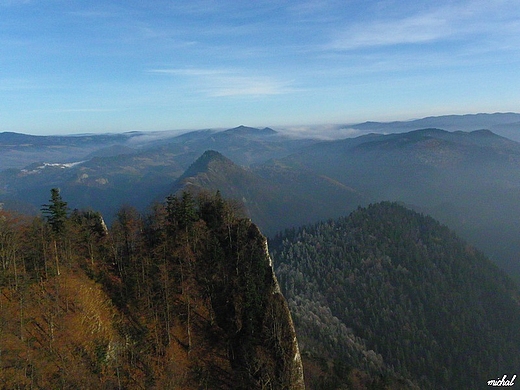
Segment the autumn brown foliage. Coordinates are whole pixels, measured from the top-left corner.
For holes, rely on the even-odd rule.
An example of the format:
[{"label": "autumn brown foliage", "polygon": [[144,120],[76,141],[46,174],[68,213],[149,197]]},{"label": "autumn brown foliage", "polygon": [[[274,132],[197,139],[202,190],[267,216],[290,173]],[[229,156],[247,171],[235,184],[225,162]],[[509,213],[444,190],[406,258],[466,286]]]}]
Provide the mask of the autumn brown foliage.
[{"label": "autumn brown foliage", "polygon": [[141,215],[129,207],[121,208],[111,229],[107,230],[100,215],[89,211],[74,211],[62,219],[63,226],[58,233],[48,219],[25,219],[2,212],[0,219],[0,388],[125,389],[194,389],[205,388],[234,389],[295,389],[303,387],[301,363],[290,315],[273,274],[264,237],[248,219],[237,216],[236,210],[218,195],[201,194],[196,197],[186,193],[178,197],[169,197],[165,203],[155,204],[148,215]]}]

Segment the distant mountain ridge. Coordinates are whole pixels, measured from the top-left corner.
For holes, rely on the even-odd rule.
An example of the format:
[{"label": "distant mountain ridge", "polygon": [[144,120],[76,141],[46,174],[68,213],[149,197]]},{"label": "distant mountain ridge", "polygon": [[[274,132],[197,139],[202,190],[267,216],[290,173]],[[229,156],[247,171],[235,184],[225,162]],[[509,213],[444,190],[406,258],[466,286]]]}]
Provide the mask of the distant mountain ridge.
[{"label": "distant mountain ridge", "polygon": [[[431,127],[389,134],[372,134],[330,141],[292,138],[268,128],[260,129],[241,126],[227,130],[203,130],[180,135],[171,133],[130,133],[120,136],[127,139],[123,145],[104,142],[95,150],[51,146],[29,153],[0,145],[0,160],[34,156],[33,164],[26,164],[24,169],[0,170],[0,201],[8,207],[39,209],[46,201],[45,195],[51,186],[61,188],[74,208],[90,208],[101,211],[110,224],[121,204],[132,205],[144,211],[152,201],[160,201],[172,191],[182,190],[185,186],[200,189],[221,190],[223,195],[244,202],[251,216],[269,236],[277,230],[347,214],[358,206],[384,200],[400,201],[436,217],[483,250],[520,280],[520,244],[517,239],[520,234],[520,151],[518,143],[487,130],[452,131]],[[461,122],[490,118],[496,123],[515,120],[515,114],[495,114],[460,117]],[[191,165],[209,149],[217,152],[229,160],[207,157],[216,169]],[[70,153],[68,160],[45,159],[49,153]],[[93,142],[97,136],[88,135],[82,142]]]},{"label": "distant mountain ridge", "polygon": [[[29,175],[21,169],[0,170],[0,201],[9,204],[19,204],[24,202],[37,208],[46,201],[45,196],[49,186],[61,187],[64,192],[69,194],[73,207],[82,208],[92,208],[101,211],[110,222],[121,204],[131,204],[143,210],[152,201],[167,195],[167,191],[191,164],[208,149],[217,149],[233,159],[238,164],[247,165],[264,162],[268,159],[285,156],[302,147],[317,142],[316,140],[287,138],[268,129],[255,131],[250,128],[240,127],[229,131],[220,131],[204,130],[171,136],[155,133],[146,134],[135,132],[119,135],[127,140],[122,144],[112,144],[100,134],[97,149],[70,147],[58,148],[54,145],[30,152],[17,150],[4,146],[6,153],[0,153],[0,166],[9,167],[10,162],[2,164],[2,159],[12,161],[25,161],[30,158],[31,162],[38,161],[38,166],[46,162],[53,164],[83,161],[83,163],[67,169],[48,169],[39,171],[33,175]],[[95,135],[72,137],[85,140],[97,139]]]},{"label": "distant mountain ridge", "polygon": [[450,131],[470,131],[486,129],[496,132],[496,133],[516,141],[520,141],[520,113],[507,112],[509,113],[495,113],[491,114],[483,113],[475,114],[434,116],[406,121],[380,122],[365,122],[352,125],[344,125],[347,127],[364,131],[391,133],[396,132],[406,132],[412,130],[424,128],[438,128]]},{"label": "distant mountain ridge", "polygon": [[223,131],[223,133],[231,133],[245,135],[257,135],[259,136],[274,135],[278,133],[274,130],[268,127],[261,129],[241,125],[241,126]]},{"label": "distant mountain ridge", "polygon": [[[236,162],[249,164],[259,162],[266,159],[279,157],[280,140],[286,142],[286,147],[291,143],[289,150],[293,152],[299,148],[319,141],[318,138],[288,141],[283,132],[276,131],[268,127],[255,128],[242,125],[228,130],[200,130],[187,132],[171,131],[142,132],[136,131],[117,134],[94,134],[38,136],[9,132],[0,133],[0,171],[9,168],[16,168],[20,169],[33,162],[63,163],[82,160],[99,150],[112,146],[128,147],[142,152],[150,149],[163,147],[167,145],[189,145],[198,156],[208,149],[216,149],[225,153]],[[397,133],[426,128],[438,128],[450,131],[469,131],[487,129],[513,140],[520,141],[520,113],[496,113],[490,114],[450,115],[406,121],[384,122],[367,122],[349,125],[338,125],[337,128],[347,128],[358,130],[362,133],[376,132],[383,133]],[[254,150],[264,147],[264,155],[255,157],[242,161],[245,155],[237,150],[240,146]],[[235,141],[234,145],[230,144],[231,140]],[[223,151],[222,146],[228,149]]]},{"label": "distant mountain ridge", "polygon": [[281,159],[276,163],[291,167],[306,170],[329,177],[351,187],[364,194],[366,202],[375,202],[384,200],[399,201],[432,215],[457,231],[465,238],[483,250],[520,280],[520,245],[514,237],[520,235],[520,228],[517,223],[520,217],[520,144],[487,131],[465,132],[449,132],[437,129],[424,129],[403,133],[361,136],[357,138],[323,142]]},{"label": "distant mountain ridge", "polygon": [[[273,234],[282,228],[300,225],[309,222],[326,218],[330,218],[339,212],[347,212],[363,201],[363,196],[353,189],[331,179],[306,172],[278,167],[257,166],[250,168],[240,166],[218,152],[214,151],[207,151],[196,160],[174,184],[169,192],[180,193],[185,190],[196,193],[206,190],[211,191],[220,191],[225,198],[234,199],[242,203],[250,216],[268,234]],[[306,214],[300,211],[306,209]],[[328,197],[328,201],[323,200]]]}]

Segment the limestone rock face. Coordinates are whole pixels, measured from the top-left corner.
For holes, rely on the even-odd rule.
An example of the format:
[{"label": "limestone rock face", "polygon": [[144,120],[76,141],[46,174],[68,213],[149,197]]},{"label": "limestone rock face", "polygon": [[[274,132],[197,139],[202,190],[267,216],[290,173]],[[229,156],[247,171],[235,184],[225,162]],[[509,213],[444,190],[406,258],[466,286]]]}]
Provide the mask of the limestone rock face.
[{"label": "limestone rock face", "polygon": [[283,296],[274,273],[271,256],[270,258],[267,241],[264,237],[264,251],[269,261],[273,283],[269,304],[266,310],[266,319],[268,330],[270,326],[269,336],[276,339],[276,346],[283,351],[283,364],[285,368],[285,372],[281,374],[282,383],[287,386],[287,389],[305,389],[303,371],[303,367],[294,326],[287,302]]},{"label": "limestone rock face", "polygon": [[[234,382],[248,384],[243,388],[274,389],[304,389],[303,368],[294,326],[287,303],[280,290],[272,265],[266,239],[255,225],[247,221],[244,226],[247,230],[246,236],[248,244],[242,247],[241,259],[235,258],[237,267],[234,271],[232,285],[236,283],[243,287],[227,298],[227,304],[224,311],[218,304],[219,297],[212,302],[218,303],[213,306],[219,326],[224,330],[230,345],[230,359],[234,377]],[[228,315],[234,313],[233,318]]]}]

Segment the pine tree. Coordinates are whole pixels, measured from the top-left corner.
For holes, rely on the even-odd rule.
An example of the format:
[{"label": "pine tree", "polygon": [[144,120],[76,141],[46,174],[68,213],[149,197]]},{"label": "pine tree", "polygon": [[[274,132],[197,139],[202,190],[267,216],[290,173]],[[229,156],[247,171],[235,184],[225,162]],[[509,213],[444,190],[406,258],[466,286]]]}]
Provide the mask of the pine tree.
[{"label": "pine tree", "polygon": [[52,229],[53,233],[59,236],[63,234],[65,229],[65,225],[67,218],[68,211],[67,202],[63,201],[60,192],[59,188],[52,188],[51,191],[51,195],[50,204],[44,204],[41,210],[50,225]]},{"label": "pine tree", "polygon": [[42,212],[45,216],[49,224],[54,235],[52,242],[56,269],[57,276],[61,274],[57,240],[62,240],[65,232],[66,223],[68,218],[68,211],[67,202],[63,201],[59,188],[53,188],[51,191],[51,195],[50,204],[46,204],[42,206]]}]

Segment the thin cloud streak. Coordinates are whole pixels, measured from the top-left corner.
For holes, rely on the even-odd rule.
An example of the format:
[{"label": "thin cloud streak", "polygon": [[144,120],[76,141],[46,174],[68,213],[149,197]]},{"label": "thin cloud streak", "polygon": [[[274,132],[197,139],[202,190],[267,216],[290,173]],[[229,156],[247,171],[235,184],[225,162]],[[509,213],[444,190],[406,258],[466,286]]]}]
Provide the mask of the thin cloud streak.
[{"label": "thin cloud streak", "polygon": [[266,78],[260,78],[240,76],[232,76],[228,77],[221,77],[213,79],[213,85],[207,89],[208,96],[219,97],[247,96],[278,95],[285,94],[294,92],[294,89],[290,88],[286,83],[280,82]]},{"label": "thin cloud streak", "polygon": [[328,49],[339,50],[350,50],[368,47],[383,46],[403,44],[418,44],[437,40],[449,37],[453,33],[448,20],[438,15],[420,15],[395,21],[379,21],[364,25],[359,24],[350,28],[346,31],[340,33],[327,47]]},{"label": "thin cloud streak", "polygon": [[336,124],[325,124],[323,125],[293,126],[281,127],[276,129],[283,135],[293,138],[314,138],[324,140],[324,141],[348,138],[353,138],[370,133],[369,132],[351,128]]},{"label": "thin cloud streak", "polygon": [[325,49],[332,50],[350,50],[408,44],[419,44],[449,40],[459,40],[465,37],[476,37],[485,34],[491,37],[504,36],[511,38],[512,34],[518,33],[520,28],[516,7],[511,3],[511,12],[503,12],[508,10],[507,2],[500,1],[484,3],[480,1],[472,1],[454,6],[444,6],[422,13],[396,19],[381,19],[366,23],[357,23],[343,30],[333,32],[329,43],[325,45]]},{"label": "thin cloud streak", "polygon": [[296,89],[292,87],[291,82],[281,81],[265,76],[245,76],[241,72],[236,70],[216,69],[154,69],[147,71],[150,73],[177,76],[191,79],[191,84],[195,86],[199,92],[204,94],[209,97],[259,96],[272,95],[278,95],[296,92]]}]

